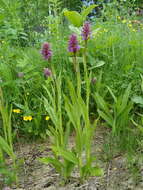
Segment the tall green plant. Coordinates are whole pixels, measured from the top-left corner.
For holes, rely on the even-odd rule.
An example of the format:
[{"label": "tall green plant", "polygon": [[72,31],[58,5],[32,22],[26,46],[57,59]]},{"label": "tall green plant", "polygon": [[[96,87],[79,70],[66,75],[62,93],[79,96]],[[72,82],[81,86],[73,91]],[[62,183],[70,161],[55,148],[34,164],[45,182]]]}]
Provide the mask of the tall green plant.
[{"label": "tall green plant", "polygon": [[[5,162],[4,154],[2,153],[5,153],[12,159],[13,163],[13,167],[12,167],[14,175],[14,179],[17,183],[16,166],[16,157],[13,150],[13,142],[12,138],[13,134],[12,135],[11,120],[11,115],[12,111],[11,107],[9,112],[9,108],[7,104],[5,107],[5,103],[1,87],[0,89],[0,111],[2,118],[3,123],[2,128],[3,126],[2,130],[3,128],[3,134],[0,135],[0,159],[1,163],[4,162]],[[3,175],[3,170],[0,170],[0,174],[2,172]],[[4,135],[4,137],[1,136]]]},{"label": "tall green plant", "polygon": [[[61,88],[61,78],[59,77],[54,81],[50,82],[52,85],[46,86],[44,88],[48,94],[44,98],[45,107],[51,119],[53,125],[49,127],[48,135],[52,138],[51,149],[53,153],[53,157],[42,158],[39,160],[44,163],[51,164],[66,181],[70,177],[73,170],[76,166],[78,169],[80,174],[80,178],[82,179],[89,176],[102,175],[102,171],[95,163],[95,157],[91,153],[91,148],[92,138],[94,134],[94,129],[95,131],[97,120],[92,126],[90,123],[89,114],[89,110],[87,105],[84,101],[80,93],[81,89],[77,88],[77,91],[75,90],[73,85],[68,78],[66,78],[69,95],[65,94],[62,97]],[[73,147],[71,147],[70,142],[70,134],[71,128],[74,128],[75,134]],[[64,102],[60,101],[63,99]],[[87,93],[88,96],[90,93]]]},{"label": "tall green plant", "polygon": [[125,129],[127,129],[130,117],[130,112],[132,108],[132,103],[129,99],[129,97],[131,89],[131,84],[130,84],[124,93],[124,94],[117,98],[109,87],[107,87],[110,94],[113,100],[113,103],[109,103],[104,99],[102,97],[98,92],[95,92],[94,96],[96,104],[97,104],[97,110],[100,117],[106,121],[108,125],[112,128],[112,133],[115,134],[120,134],[121,131],[125,131]]},{"label": "tall green plant", "polygon": [[[82,97],[80,93],[76,92],[73,85],[69,80],[68,82],[68,87],[70,95],[69,97],[65,95],[65,109],[67,113],[70,122],[74,128],[75,132],[75,144],[74,151],[77,158],[77,164],[79,171],[81,179],[90,176],[102,175],[102,171],[99,167],[94,166],[95,156],[91,155],[91,146],[92,140],[96,126],[98,120],[95,121],[94,125],[91,125],[89,117],[88,101],[85,102]],[[87,97],[88,95],[87,100],[89,100],[90,91],[89,93],[88,91],[86,95]],[[86,80],[90,80],[90,78],[86,78]],[[83,153],[85,153],[85,157],[84,158]],[[87,87],[87,91],[90,90]]]},{"label": "tall green plant", "polygon": [[81,27],[86,19],[86,18],[88,15],[97,5],[93,4],[95,5],[90,5],[90,6],[83,9],[81,13],[79,13],[76,11],[69,11],[65,9],[64,12],[63,10],[65,16],[71,24],[72,24],[76,27]]}]

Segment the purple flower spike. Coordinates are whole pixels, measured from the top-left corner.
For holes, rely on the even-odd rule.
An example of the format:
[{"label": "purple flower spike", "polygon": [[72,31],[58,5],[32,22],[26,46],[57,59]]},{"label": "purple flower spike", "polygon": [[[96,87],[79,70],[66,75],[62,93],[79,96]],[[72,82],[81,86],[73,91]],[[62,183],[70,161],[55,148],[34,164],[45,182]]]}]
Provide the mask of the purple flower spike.
[{"label": "purple flower spike", "polygon": [[44,59],[49,61],[50,60],[52,55],[52,51],[51,51],[49,43],[45,42],[42,46],[41,53],[42,54]]},{"label": "purple flower spike", "polygon": [[80,48],[79,44],[78,46],[77,36],[74,34],[72,34],[69,39],[68,50],[69,52],[73,52],[75,55],[76,53]]},{"label": "purple flower spike", "polygon": [[91,30],[90,23],[89,22],[85,22],[85,24],[84,24],[82,29],[82,33],[81,36],[82,34],[82,39],[86,41],[91,37]]},{"label": "purple flower spike", "polygon": [[51,70],[48,68],[44,68],[44,72],[43,70],[44,74],[44,76],[47,78],[51,76],[52,74]]}]

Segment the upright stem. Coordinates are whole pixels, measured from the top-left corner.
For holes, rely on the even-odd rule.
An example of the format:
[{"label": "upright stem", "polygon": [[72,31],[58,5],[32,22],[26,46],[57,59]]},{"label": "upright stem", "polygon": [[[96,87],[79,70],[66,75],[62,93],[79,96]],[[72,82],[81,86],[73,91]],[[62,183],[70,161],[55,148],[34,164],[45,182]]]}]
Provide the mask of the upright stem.
[{"label": "upright stem", "polygon": [[74,71],[77,72],[77,62],[76,53],[74,53],[73,60]]},{"label": "upright stem", "polygon": [[73,59],[74,71],[76,72],[77,82],[77,90],[78,98],[81,94],[81,84],[80,71],[79,63],[77,61],[76,53],[74,53]]},{"label": "upright stem", "polygon": [[84,78],[86,86],[86,121],[85,125],[86,131],[86,160],[88,165],[90,165],[91,144],[91,131],[90,127],[89,114],[89,106],[90,90],[90,76],[88,76],[87,60],[87,41],[85,41],[84,47],[83,58],[84,74]]},{"label": "upright stem", "polygon": [[90,91],[89,84],[90,86],[88,77],[87,62],[87,42],[86,40],[84,46],[83,59],[84,73],[84,78],[86,85],[86,100],[87,112],[89,109],[89,93]]}]

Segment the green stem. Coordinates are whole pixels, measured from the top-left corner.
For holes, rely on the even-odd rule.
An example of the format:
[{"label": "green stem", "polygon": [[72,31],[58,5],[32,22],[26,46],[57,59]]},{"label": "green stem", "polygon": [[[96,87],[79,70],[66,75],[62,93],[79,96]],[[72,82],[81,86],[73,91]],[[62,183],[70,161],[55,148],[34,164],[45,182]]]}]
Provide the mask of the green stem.
[{"label": "green stem", "polygon": [[81,94],[81,84],[80,71],[79,63],[77,61],[76,53],[74,53],[73,59],[74,71],[76,72],[77,82],[77,92],[79,98]]},{"label": "green stem", "polygon": [[84,78],[86,85],[86,101],[87,111],[89,111],[89,101],[90,87],[90,82],[88,78],[88,74],[87,63],[87,41],[85,41],[83,55],[83,59],[84,73]]}]

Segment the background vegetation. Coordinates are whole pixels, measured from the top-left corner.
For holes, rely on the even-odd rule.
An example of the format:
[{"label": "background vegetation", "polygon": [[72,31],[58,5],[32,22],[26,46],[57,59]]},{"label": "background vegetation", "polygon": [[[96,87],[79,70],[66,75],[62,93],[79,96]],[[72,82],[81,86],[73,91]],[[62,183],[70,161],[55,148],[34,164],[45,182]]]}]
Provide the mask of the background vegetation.
[{"label": "background vegetation", "polygon": [[[82,2],[78,0],[67,1],[55,0],[0,0],[0,114],[0,172],[3,177],[2,186],[6,184],[11,184],[13,181],[17,182],[17,161],[14,151],[14,143],[18,142],[21,138],[29,140],[45,139],[52,137],[50,140],[51,150],[53,157],[40,159],[44,163],[50,163],[62,177],[66,182],[69,177],[76,166],[79,170],[81,180],[93,175],[102,175],[103,171],[94,162],[91,152],[92,138],[96,127],[104,126],[110,130],[111,139],[115,142],[115,148],[120,152],[130,155],[140,154],[143,144],[142,140],[143,132],[143,72],[142,68],[143,46],[143,21],[142,19],[143,13],[141,1],[119,1],[115,0],[106,2],[101,0],[93,2],[97,5],[83,6]],[[76,34],[77,40],[80,46],[80,50],[76,54],[68,51],[69,35]],[[45,60],[41,54],[42,45],[46,42],[49,42],[52,53],[51,60]],[[87,20],[90,24],[91,35],[85,43],[82,37],[83,27]],[[68,145],[71,133],[75,132],[74,146],[71,150]],[[10,169],[7,168],[7,157],[11,158],[13,163]],[[82,155],[85,151],[86,163],[84,163]],[[48,77],[45,73],[45,68],[50,70]],[[78,73],[73,67],[76,61]],[[63,161],[59,160],[59,156]]]}]

